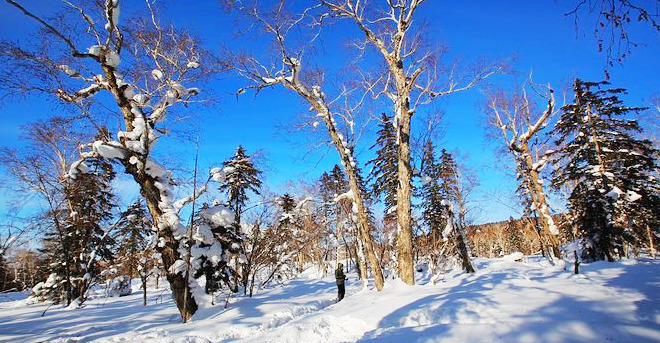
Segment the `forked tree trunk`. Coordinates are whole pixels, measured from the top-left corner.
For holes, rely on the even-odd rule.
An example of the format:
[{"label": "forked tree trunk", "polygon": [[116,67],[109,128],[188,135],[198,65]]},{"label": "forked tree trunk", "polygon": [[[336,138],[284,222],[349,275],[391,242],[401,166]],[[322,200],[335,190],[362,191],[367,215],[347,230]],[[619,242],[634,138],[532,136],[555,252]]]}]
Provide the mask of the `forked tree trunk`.
[{"label": "forked tree trunk", "polygon": [[292,81],[283,83],[284,86],[294,91],[306,100],[318,114],[324,122],[332,142],[339,155],[344,170],[349,180],[349,189],[352,195],[352,200],[355,207],[354,213],[357,218],[356,223],[359,232],[359,236],[364,248],[365,254],[374,275],[374,279],[377,290],[382,290],[384,283],[381,268],[373,247],[373,239],[371,235],[371,227],[363,197],[356,163],[353,157],[353,153],[352,149],[337,130],[335,119],[319,88],[313,88],[312,92],[308,87],[300,82],[297,75],[299,64],[294,64],[292,59],[289,59],[292,65],[293,73],[291,77]]},{"label": "forked tree trunk", "polygon": [[[184,322],[191,318],[198,309],[195,298],[188,287],[184,272],[171,270],[171,267],[175,265],[176,261],[185,259],[179,252],[179,242],[174,236],[174,229],[163,217],[163,211],[160,206],[161,200],[160,189],[155,185],[160,181],[146,174],[145,167],[150,146],[146,146],[147,156],[136,156],[142,163],[142,168],[138,168],[136,164],[130,163],[130,156],[120,161],[124,166],[127,173],[132,176],[138,185],[153,220],[154,227],[158,228],[158,237],[164,239],[164,244],[158,244],[155,249],[160,253],[168,282],[169,281],[173,297]],[[113,67],[103,64],[102,66],[108,82],[108,87],[123,115],[124,122],[128,131],[132,131],[135,117],[131,103],[119,86]]]},{"label": "forked tree trunk", "polygon": [[557,229],[550,215],[547,201],[539,175],[538,171],[534,168],[534,164],[527,141],[523,141],[520,146],[521,154],[524,156],[523,161],[529,174],[528,175],[532,189],[529,190],[533,204],[538,215],[538,220],[541,226],[541,235],[543,242],[544,248],[548,253],[547,257],[551,260],[555,257],[559,257],[559,242],[557,238]]},{"label": "forked tree trunk", "polygon": [[140,187],[141,193],[145,199],[145,203],[153,220],[154,227],[158,228],[157,234],[164,244],[156,244],[156,252],[160,253],[167,279],[170,284],[172,295],[183,320],[185,321],[191,318],[198,308],[194,297],[187,286],[184,273],[180,271],[171,270],[171,267],[175,265],[176,261],[185,259],[179,252],[179,242],[174,236],[173,228],[168,225],[163,217],[163,213],[159,205],[161,201],[161,196],[160,191],[156,186],[157,181],[142,172],[133,164],[128,163],[128,159],[121,161],[124,165],[128,174],[132,175],[136,182]]}]

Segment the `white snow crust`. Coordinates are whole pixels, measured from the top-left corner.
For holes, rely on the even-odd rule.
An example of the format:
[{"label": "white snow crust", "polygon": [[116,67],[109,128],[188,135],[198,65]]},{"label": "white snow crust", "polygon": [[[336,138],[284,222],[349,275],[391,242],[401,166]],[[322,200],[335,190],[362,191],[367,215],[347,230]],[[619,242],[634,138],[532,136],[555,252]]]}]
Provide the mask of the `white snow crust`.
[{"label": "white snow crust", "polygon": [[[149,283],[147,306],[143,306],[139,280],[133,280],[133,294],[117,298],[105,298],[101,289],[86,302],[86,306],[77,309],[52,306],[42,318],[41,314],[50,304],[32,304],[19,293],[12,293],[0,298],[0,341],[20,343],[43,341],[58,343],[71,342],[148,342],[152,343],[229,342],[581,342],[660,342],[660,260],[643,259],[581,264],[582,274],[574,275],[570,264],[561,263],[550,267],[542,257],[512,254],[500,259],[473,259],[477,272],[470,275],[450,270],[434,279],[424,273],[417,273],[416,285],[412,287],[388,278],[383,292],[362,288],[355,273],[348,272],[346,299],[335,304],[336,288],[332,275],[321,279],[315,267],[308,269],[296,278],[271,288],[261,290],[252,298],[232,295],[225,310],[226,293],[219,296],[215,306],[202,307],[188,324],[183,324],[164,284],[158,289]],[[184,261],[177,261],[176,266],[185,266]]]}]

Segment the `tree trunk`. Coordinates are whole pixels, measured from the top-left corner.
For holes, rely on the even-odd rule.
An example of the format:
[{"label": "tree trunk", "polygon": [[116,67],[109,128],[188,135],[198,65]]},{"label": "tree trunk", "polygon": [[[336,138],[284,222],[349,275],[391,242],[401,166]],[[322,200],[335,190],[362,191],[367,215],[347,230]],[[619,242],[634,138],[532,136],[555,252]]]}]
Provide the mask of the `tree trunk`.
[{"label": "tree trunk", "polygon": [[146,306],[147,304],[147,276],[143,276],[142,278],[141,276],[142,281],[143,295],[143,306]]},{"label": "tree trunk", "polygon": [[525,140],[520,147],[526,169],[529,173],[529,177],[531,189],[529,189],[533,204],[538,215],[537,218],[541,225],[541,231],[542,243],[546,251],[548,252],[547,257],[552,261],[553,257],[559,257],[559,243],[557,237],[556,227],[550,215],[545,194],[543,188],[538,172],[535,168],[529,147]]},{"label": "tree trunk", "polygon": [[[462,268],[468,273],[474,273],[475,271],[471,263],[469,244],[467,240],[466,233],[463,225],[460,219],[458,221],[454,221],[455,225],[457,242],[459,253],[462,263]],[[455,220],[452,217],[451,220]]]},{"label": "tree trunk", "polygon": [[[161,255],[167,279],[169,281],[173,297],[184,322],[191,318],[198,308],[194,297],[187,286],[188,281],[182,272],[178,272],[170,269],[177,261],[186,258],[179,253],[179,242],[174,236],[174,227],[163,218],[163,210],[161,204],[161,190],[155,185],[166,180],[158,180],[147,174],[145,168],[149,153],[150,146],[144,146],[146,154],[127,157],[121,161],[129,175],[131,175],[139,186],[153,220],[154,227],[158,228],[158,237],[163,239],[165,244],[157,244],[156,249]],[[124,123],[128,132],[134,129],[133,123],[135,116],[131,102],[120,88],[115,73],[115,68],[103,63],[102,67],[108,82],[108,87],[123,115]],[[142,162],[140,167],[130,162],[130,157],[136,157]],[[124,141],[123,137],[120,141]]]},{"label": "tree trunk", "polygon": [[[373,246],[373,240],[371,235],[369,222],[366,212],[367,214],[357,182],[356,178],[352,178],[350,183],[355,197],[354,201],[356,202],[358,209],[358,226],[363,246],[366,256],[365,256],[371,266],[374,277],[375,286],[378,291],[382,290],[384,282],[382,271]],[[368,274],[364,276],[366,278]]]},{"label": "tree trunk", "polygon": [[173,229],[164,222],[163,213],[159,206],[160,200],[160,191],[155,185],[155,181],[148,177],[140,177],[136,171],[134,165],[126,166],[128,174],[132,174],[136,181],[141,187],[141,192],[145,199],[145,202],[153,219],[154,227],[158,228],[158,237],[164,239],[164,244],[158,244],[155,249],[160,253],[168,282],[170,283],[173,298],[184,322],[191,318],[198,308],[195,298],[186,285],[187,281],[183,272],[170,269],[175,264],[177,260],[184,260],[179,251],[179,241],[175,239]]},{"label": "tree trunk", "polygon": [[652,258],[655,258],[656,253],[655,250],[653,236],[650,226],[651,225],[647,225],[646,227],[649,240],[649,244],[650,252]]},{"label": "tree trunk", "polygon": [[362,284],[362,288],[366,288],[368,284],[368,273],[367,264],[363,247],[361,240],[357,242],[356,249],[356,261],[358,265],[358,274],[361,280]]},{"label": "tree trunk", "polygon": [[411,181],[412,175],[410,163],[410,126],[411,116],[409,112],[409,108],[407,96],[403,98],[399,97],[399,103],[396,109],[397,113],[398,147],[398,176],[397,199],[397,239],[398,261],[398,274],[402,281],[409,285],[414,285],[414,270],[412,256],[411,200]]}]

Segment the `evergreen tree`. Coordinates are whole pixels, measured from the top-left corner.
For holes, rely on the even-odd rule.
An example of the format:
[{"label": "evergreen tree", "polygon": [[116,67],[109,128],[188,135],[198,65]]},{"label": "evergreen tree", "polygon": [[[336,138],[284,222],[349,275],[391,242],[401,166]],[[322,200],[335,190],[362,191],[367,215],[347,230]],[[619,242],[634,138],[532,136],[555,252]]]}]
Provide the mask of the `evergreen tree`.
[{"label": "evergreen tree", "polygon": [[70,261],[69,271],[71,278],[71,299],[79,298],[84,301],[85,294],[90,285],[96,281],[101,271],[99,267],[99,261],[112,261],[114,256],[112,249],[114,241],[109,232],[109,220],[113,217],[114,201],[114,196],[111,192],[111,181],[115,178],[115,173],[110,162],[100,159],[89,159],[86,163],[89,168],[89,172],[79,174],[76,178],[67,183],[65,190],[68,210],[67,217],[63,221],[63,229],[65,233],[64,244],[61,248],[68,250]]},{"label": "evergreen tree", "polygon": [[[434,147],[430,139],[426,144],[423,152],[422,167],[422,183],[419,194],[423,200],[421,205],[423,221],[435,238],[436,231],[442,231],[446,224],[446,219],[443,212],[442,200],[447,197],[447,192],[443,187],[446,183],[444,179],[446,172],[443,165],[435,161]],[[443,156],[447,152],[443,149]]]},{"label": "evergreen tree", "polygon": [[448,224],[442,236],[446,236],[448,232],[454,237],[456,244],[456,253],[461,261],[463,269],[469,273],[475,272],[470,260],[470,249],[467,237],[467,232],[465,228],[465,195],[461,186],[461,181],[459,171],[459,167],[452,154],[442,148],[440,159],[439,175],[442,182],[440,189],[444,202],[444,215]]},{"label": "evergreen tree", "polygon": [[385,205],[385,220],[396,220],[396,215],[397,197],[396,199],[398,180],[398,155],[396,133],[390,117],[383,113],[380,120],[379,126],[380,128],[377,133],[378,137],[371,149],[377,148],[376,153],[376,158],[367,162],[367,165],[373,165],[369,174],[369,178],[371,185],[371,194],[375,199],[383,196]]},{"label": "evergreen tree", "polygon": [[260,179],[261,171],[256,168],[249,155],[247,155],[243,147],[239,146],[236,151],[235,155],[230,159],[223,163],[225,173],[226,173],[225,179],[220,186],[220,190],[227,193],[227,203],[229,207],[234,212],[236,225],[240,227],[240,217],[248,197],[248,190],[259,195],[259,189],[262,183]]},{"label": "evergreen tree", "polygon": [[328,220],[328,225],[335,228],[334,232],[337,232],[339,227],[339,223],[345,215],[345,207],[347,199],[343,199],[338,202],[334,201],[336,197],[348,191],[349,187],[346,177],[341,168],[336,164],[330,173],[324,172],[319,180],[321,197],[323,200],[323,210]]},{"label": "evergreen tree", "polygon": [[274,239],[284,243],[276,247],[277,253],[286,264],[292,263],[293,254],[297,251],[296,233],[301,227],[298,216],[295,210],[296,208],[296,200],[290,194],[286,193],[278,199],[278,204],[282,211],[276,225],[276,236]]},{"label": "evergreen tree", "polygon": [[147,250],[149,250],[149,244],[151,240],[152,230],[153,224],[142,200],[140,199],[129,206],[127,210],[123,212],[117,225],[118,234],[116,239],[119,243],[119,248],[117,252],[117,262],[121,263],[123,268],[127,274],[133,277],[140,264],[140,259],[143,258]]},{"label": "evergreen tree", "polygon": [[460,188],[459,181],[458,166],[454,159],[452,154],[443,149],[442,148],[437,174],[441,181],[440,188],[440,193],[443,199],[452,202],[458,202],[460,195]]},{"label": "evergreen tree", "polygon": [[333,181],[330,176],[331,175],[324,171],[318,181],[320,197],[322,202],[321,207],[323,214],[326,219],[327,225],[330,225],[333,221],[332,219],[334,215],[335,211],[334,209],[335,205],[332,200],[334,199],[334,194],[336,193],[333,189]]},{"label": "evergreen tree", "polygon": [[505,254],[509,254],[515,252],[521,251],[524,243],[523,234],[521,229],[516,221],[513,217],[510,217],[509,220],[504,228],[505,232],[506,245]]},{"label": "evergreen tree", "polygon": [[225,208],[203,204],[201,209],[195,214],[193,222],[194,229],[192,253],[193,277],[198,278],[205,275],[205,292],[212,295],[225,285],[234,293],[238,292],[239,281],[237,257],[241,254],[242,238],[233,228],[231,222],[231,215]]},{"label": "evergreen tree", "polygon": [[293,232],[301,225],[298,223],[298,219],[295,212],[296,205],[296,201],[292,195],[286,193],[278,199],[278,203],[282,211],[282,212],[278,221],[278,226],[280,230],[280,234],[285,235],[290,235],[292,239]]},{"label": "evergreen tree", "polygon": [[574,84],[575,102],[563,107],[562,117],[555,127],[557,150],[556,161],[560,167],[553,174],[553,186],[574,185],[568,201],[571,223],[583,239],[583,258],[615,260],[623,254],[624,242],[639,246],[639,237],[643,237],[649,225],[657,225],[660,201],[658,181],[653,173],[658,167],[653,157],[656,152],[650,142],[636,137],[641,131],[637,122],[627,117],[644,109],[624,106],[618,96],[625,93],[624,89],[603,89],[609,82],[585,82],[576,78]]}]

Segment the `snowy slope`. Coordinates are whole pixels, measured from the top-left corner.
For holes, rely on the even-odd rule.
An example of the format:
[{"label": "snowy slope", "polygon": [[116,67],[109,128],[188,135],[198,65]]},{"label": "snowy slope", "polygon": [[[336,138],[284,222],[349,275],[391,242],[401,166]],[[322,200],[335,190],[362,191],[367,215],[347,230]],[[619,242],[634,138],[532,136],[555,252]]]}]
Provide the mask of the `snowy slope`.
[{"label": "snowy slope", "polygon": [[584,274],[576,275],[559,267],[545,267],[545,263],[532,260],[521,263],[500,259],[475,259],[477,272],[472,275],[455,273],[447,275],[435,285],[427,283],[422,275],[417,286],[410,287],[389,279],[383,292],[359,289],[355,275],[349,274],[347,297],[340,303],[334,303],[336,289],[332,278],[317,279],[311,270],[285,285],[264,291],[253,298],[231,298],[229,308],[224,309],[224,302],[214,308],[200,310],[189,324],[179,324],[179,315],[166,292],[152,289],[148,307],[141,306],[141,293],[137,291],[129,297],[93,299],[84,309],[71,310],[53,306],[41,317],[46,305],[25,305],[25,300],[0,299],[0,341],[13,342],[181,342],[196,343],[219,342],[660,342],[660,260],[642,259],[613,263],[601,262],[582,265]]}]

